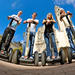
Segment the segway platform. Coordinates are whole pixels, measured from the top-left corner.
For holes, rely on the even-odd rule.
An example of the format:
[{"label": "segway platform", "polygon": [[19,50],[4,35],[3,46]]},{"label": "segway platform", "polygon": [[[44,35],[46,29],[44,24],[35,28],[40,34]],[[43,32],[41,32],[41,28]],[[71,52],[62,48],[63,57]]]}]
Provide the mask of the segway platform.
[{"label": "segway platform", "polygon": [[[65,61],[66,61],[70,63],[72,62],[72,51],[69,41],[66,31],[65,25],[63,24],[65,23],[60,20],[60,12],[61,8],[59,6],[55,6],[55,12],[58,24],[59,30],[55,29],[55,34],[54,32],[55,35],[56,43],[58,51],[58,53],[59,53],[61,57],[61,62],[62,60],[61,65],[63,63],[64,65]],[[60,35],[60,39],[59,37]]]},{"label": "segway platform", "polygon": [[20,62],[29,63],[33,63],[34,61],[34,59],[30,59],[20,58],[20,60],[19,58]]},{"label": "segway platform", "polygon": [[48,63],[52,63],[55,62],[53,63],[60,62],[61,58],[56,58],[54,59],[48,59],[50,60],[46,59],[47,64]]}]

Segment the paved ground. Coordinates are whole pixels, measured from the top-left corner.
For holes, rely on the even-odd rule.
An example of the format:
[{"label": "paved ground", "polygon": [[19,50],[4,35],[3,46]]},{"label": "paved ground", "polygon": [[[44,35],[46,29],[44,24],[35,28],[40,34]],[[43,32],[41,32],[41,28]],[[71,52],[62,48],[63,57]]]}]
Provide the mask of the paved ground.
[{"label": "paved ground", "polygon": [[51,64],[48,66],[43,66],[45,67],[39,66],[38,67],[31,65],[27,65],[21,64],[23,65],[18,65],[10,63],[9,63],[5,61],[0,60],[0,75],[75,75],[75,62],[74,60],[72,64],[59,65],[61,64],[59,64],[51,65]]}]

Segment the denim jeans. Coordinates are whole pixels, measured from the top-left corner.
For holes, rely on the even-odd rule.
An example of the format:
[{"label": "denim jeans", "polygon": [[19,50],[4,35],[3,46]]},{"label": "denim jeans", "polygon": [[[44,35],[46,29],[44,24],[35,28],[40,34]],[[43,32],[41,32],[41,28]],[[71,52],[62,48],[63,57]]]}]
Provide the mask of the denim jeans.
[{"label": "denim jeans", "polygon": [[70,28],[66,28],[67,36],[68,36],[71,48],[75,49],[74,43],[72,39],[72,33]]},{"label": "denim jeans", "polygon": [[[30,39],[29,44],[30,48],[29,51],[29,57],[32,56],[33,52],[33,49],[35,37],[35,32],[30,32],[30,34],[29,41]],[[24,36],[26,37],[23,44],[23,51],[22,56],[24,56],[26,47],[26,38],[28,37]]]},{"label": "denim jeans", "polygon": [[35,32],[30,32],[30,47],[29,56],[32,56],[33,52],[34,43],[35,37]]},{"label": "denim jeans", "polygon": [[[57,56],[58,54],[57,49],[54,36],[54,35],[53,31],[52,33],[48,33],[44,34],[44,36],[46,44],[46,50],[47,54],[45,55],[50,56],[54,55]],[[50,42],[50,37],[52,40]],[[52,49],[52,50],[51,51],[51,49]]]},{"label": "denim jeans", "polygon": [[25,33],[24,40],[22,44],[23,49],[22,56],[26,55],[25,54],[26,45],[27,33]]},{"label": "denim jeans", "polygon": [[22,56],[26,55],[25,54],[25,50],[26,46],[25,40],[22,45],[23,49]]}]

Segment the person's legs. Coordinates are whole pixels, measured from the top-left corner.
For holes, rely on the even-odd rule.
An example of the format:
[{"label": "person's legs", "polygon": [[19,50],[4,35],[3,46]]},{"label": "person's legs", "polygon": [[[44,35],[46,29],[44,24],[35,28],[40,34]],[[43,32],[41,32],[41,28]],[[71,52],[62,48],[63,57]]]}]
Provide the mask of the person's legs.
[{"label": "person's legs", "polygon": [[25,54],[25,49],[26,43],[24,41],[23,46],[23,51],[22,56],[26,55]]},{"label": "person's legs", "polygon": [[29,57],[25,56],[26,45],[27,33],[25,35],[23,45],[22,43],[23,50],[21,58],[26,59]]},{"label": "person's legs", "polygon": [[69,39],[70,45],[74,50],[75,48],[74,43],[72,39],[72,33],[70,28],[66,28],[67,35]]},{"label": "person's legs", "polygon": [[34,42],[35,38],[35,33],[34,32],[30,32],[30,57],[32,57],[33,51]]},{"label": "person's legs", "polygon": [[23,44],[22,45],[23,49],[22,56],[26,56],[25,55],[26,43],[27,36],[27,32],[26,31],[24,38]]},{"label": "person's legs", "polygon": [[1,51],[2,44],[3,42],[4,44],[9,31],[9,28],[6,28],[3,34],[2,39],[0,43],[0,49]]},{"label": "person's legs", "polygon": [[49,40],[48,34],[44,34],[44,38],[46,43],[46,53],[47,57],[50,57],[51,55],[50,49]]},{"label": "person's legs", "polygon": [[23,51],[22,54],[21,59],[27,59],[29,57],[25,56],[25,55],[26,43],[25,41],[22,46],[23,47]]},{"label": "person's legs", "polygon": [[54,51],[55,56],[58,56],[58,53],[55,40],[54,32],[51,33],[52,44]]},{"label": "person's legs", "polygon": [[8,34],[10,34],[6,36],[8,36],[5,46],[5,50],[7,51],[10,45],[10,44],[15,32],[14,30],[10,29]]},{"label": "person's legs", "polygon": [[53,32],[52,37],[52,39],[54,51],[55,56],[58,56],[58,51],[56,45],[55,36]]},{"label": "person's legs", "polygon": [[75,38],[75,27],[71,27],[70,29],[72,33],[74,38]]},{"label": "person's legs", "polygon": [[54,35],[53,32],[49,34],[49,40],[51,53],[52,59],[56,58],[55,57],[54,48],[54,41],[53,43],[54,39],[53,41],[54,36],[52,35]]}]

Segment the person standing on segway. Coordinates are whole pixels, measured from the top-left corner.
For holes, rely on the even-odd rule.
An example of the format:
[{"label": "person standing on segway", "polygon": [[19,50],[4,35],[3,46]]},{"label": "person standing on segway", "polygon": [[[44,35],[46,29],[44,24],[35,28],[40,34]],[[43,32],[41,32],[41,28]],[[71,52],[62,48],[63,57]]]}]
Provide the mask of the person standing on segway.
[{"label": "person standing on segway", "polygon": [[[22,19],[20,17],[22,15],[22,11],[19,11],[17,15],[11,15],[11,16],[8,16],[8,20],[11,19],[11,21],[8,26],[5,30],[3,34],[3,36],[1,42],[0,42],[0,50],[2,53],[3,51],[7,53],[7,50],[8,50],[10,43],[15,33],[17,26],[21,23]],[[3,45],[3,43],[5,43],[5,45],[4,45],[4,49],[2,49],[2,45]],[[5,42],[8,36],[8,41],[7,42]],[[8,35],[9,35],[9,36]]]},{"label": "person standing on segway", "polygon": [[[66,24],[65,23],[66,30],[69,40],[71,47],[75,49],[74,43],[72,39],[72,34],[71,25]],[[68,18],[68,14],[71,18],[72,17],[72,13],[69,12],[71,11],[67,11],[67,14],[63,8],[61,8],[60,13],[60,20],[63,21],[63,18],[66,17],[68,19],[66,20],[70,20]],[[70,21],[68,22],[71,24]],[[75,34],[74,35],[75,37]]]},{"label": "person standing on segway", "polygon": [[26,20],[23,22],[24,24],[28,23],[27,27],[27,31],[30,24],[30,39],[29,37],[30,43],[29,56],[28,57],[26,55],[24,58],[25,51],[25,47],[23,47],[24,49],[23,48],[23,53],[21,58],[23,58],[27,59],[29,57],[31,58],[29,59],[33,59],[32,52],[33,54],[33,49],[34,41],[35,37],[36,27],[39,22],[39,20],[35,19],[37,15],[37,13],[35,11],[32,15],[32,18],[30,18]]},{"label": "person standing on segway", "polygon": [[[46,43],[47,56],[47,59],[49,60],[52,59],[50,58],[55,59],[54,49],[52,48],[54,48],[54,44],[53,40],[54,36],[53,27],[55,25],[52,25],[56,22],[53,18],[52,13],[48,13],[47,15],[47,19],[45,19],[44,18],[43,23],[45,26],[45,30],[44,35]],[[51,51],[51,52],[50,53],[50,51]]]}]

